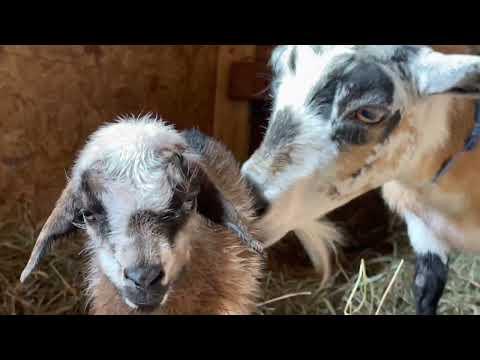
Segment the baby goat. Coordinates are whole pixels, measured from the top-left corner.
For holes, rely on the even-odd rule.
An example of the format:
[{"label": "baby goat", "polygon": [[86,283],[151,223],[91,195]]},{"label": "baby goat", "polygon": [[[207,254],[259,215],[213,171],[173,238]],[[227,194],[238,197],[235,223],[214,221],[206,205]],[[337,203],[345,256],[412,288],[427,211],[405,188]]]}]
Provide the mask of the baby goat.
[{"label": "baby goat", "polygon": [[140,119],[121,119],[115,123],[106,125],[93,134],[80,154],[72,172],[72,176],[40,234],[27,265],[21,276],[22,283],[32,273],[54,242],[81,229],[86,231],[89,237],[88,248],[90,255],[88,286],[91,297],[93,314],[249,314],[254,312],[263,265],[261,249],[252,237],[256,230],[249,225],[253,219],[250,191],[241,179],[240,169],[232,154],[222,145],[194,130],[179,133],[169,126],[148,116]]},{"label": "baby goat", "polygon": [[416,255],[415,294],[418,314],[435,314],[447,280],[449,251],[453,249],[469,251],[480,251],[480,193],[478,167],[480,163],[480,146],[476,146],[480,136],[480,107],[468,98],[480,97],[480,56],[443,54],[427,46],[388,45],[292,45],[277,47],[272,58],[274,69],[274,98],[273,111],[265,138],[260,148],[244,166],[242,171],[272,205],[259,224],[271,244],[288,232],[322,216],[371,190],[382,186],[386,202],[406,220],[410,240]]}]

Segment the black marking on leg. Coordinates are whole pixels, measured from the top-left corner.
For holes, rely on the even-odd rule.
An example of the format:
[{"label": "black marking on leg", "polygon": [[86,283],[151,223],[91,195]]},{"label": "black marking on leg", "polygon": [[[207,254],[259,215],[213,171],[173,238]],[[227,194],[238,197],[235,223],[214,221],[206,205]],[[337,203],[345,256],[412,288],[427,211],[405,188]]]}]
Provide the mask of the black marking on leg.
[{"label": "black marking on leg", "polygon": [[443,294],[447,280],[448,274],[448,264],[443,263],[440,257],[435,254],[429,253],[425,255],[417,255],[414,287],[417,313],[419,315],[436,315],[439,301]]}]

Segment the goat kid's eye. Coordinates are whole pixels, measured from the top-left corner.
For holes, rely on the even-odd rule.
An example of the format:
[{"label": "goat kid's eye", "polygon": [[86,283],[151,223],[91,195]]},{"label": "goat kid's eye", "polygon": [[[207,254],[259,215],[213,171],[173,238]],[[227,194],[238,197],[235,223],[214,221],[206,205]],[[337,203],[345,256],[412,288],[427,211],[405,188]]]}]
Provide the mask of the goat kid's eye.
[{"label": "goat kid's eye", "polygon": [[376,124],[380,122],[384,119],[385,111],[381,109],[377,108],[370,107],[366,107],[358,110],[354,113],[355,120],[360,121],[367,124]]},{"label": "goat kid's eye", "polygon": [[81,209],[81,213],[82,219],[83,219],[88,222],[92,222],[96,221],[96,215],[90,211],[88,210],[83,209],[82,211]]}]

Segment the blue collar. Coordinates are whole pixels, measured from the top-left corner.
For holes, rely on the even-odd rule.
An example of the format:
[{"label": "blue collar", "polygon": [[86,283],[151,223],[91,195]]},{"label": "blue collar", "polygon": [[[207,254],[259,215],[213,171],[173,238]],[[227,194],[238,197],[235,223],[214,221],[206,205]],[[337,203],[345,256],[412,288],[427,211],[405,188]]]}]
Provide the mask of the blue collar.
[{"label": "blue collar", "polygon": [[436,175],[433,180],[434,183],[437,183],[440,178],[447,173],[457,159],[463,155],[474,150],[480,142],[480,100],[476,102],[475,113],[475,122],[474,127],[472,132],[467,139],[463,150],[456,154],[445,162],[439,171]]}]

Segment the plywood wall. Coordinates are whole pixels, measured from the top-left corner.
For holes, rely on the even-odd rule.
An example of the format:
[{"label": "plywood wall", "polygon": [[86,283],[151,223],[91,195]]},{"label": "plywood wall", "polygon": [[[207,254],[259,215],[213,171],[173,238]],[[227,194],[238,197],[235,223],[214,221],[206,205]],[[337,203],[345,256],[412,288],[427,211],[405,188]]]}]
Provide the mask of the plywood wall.
[{"label": "plywood wall", "polygon": [[34,220],[40,220],[47,215],[65,183],[65,173],[70,167],[75,154],[82,146],[87,136],[102,123],[124,113],[156,112],[175,123],[180,128],[196,126],[208,133],[212,133],[218,46],[179,45],[172,46],[0,46],[0,218],[12,214],[12,209],[22,206]]},{"label": "plywood wall", "polygon": [[223,45],[219,47],[217,69],[217,80],[214,127],[213,134],[215,138],[223,142],[233,153],[238,161],[243,162],[247,160],[249,156],[251,124],[250,111],[250,107],[248,101],[235,99],[231,98],[230,88],[232,84],[232,66],[237,62],[243,62],[254,63],[255,59],[256,45]]}]

